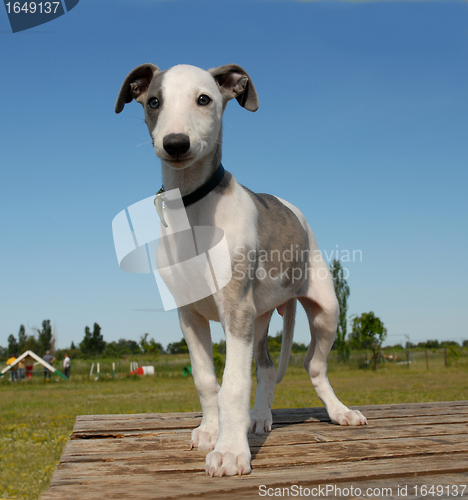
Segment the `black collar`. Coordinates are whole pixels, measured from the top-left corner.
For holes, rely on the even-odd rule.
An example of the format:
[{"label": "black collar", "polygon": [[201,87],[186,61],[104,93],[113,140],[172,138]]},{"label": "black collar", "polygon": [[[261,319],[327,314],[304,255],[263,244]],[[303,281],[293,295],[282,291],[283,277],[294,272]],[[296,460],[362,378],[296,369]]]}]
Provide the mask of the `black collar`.
[{"label": "black collar", "polygon": [[[183,204],[186,207],[200,200],[212,191],[215,187],[219,185],[224,176],[225,170],[221,163],[220,163],[218,167],[212,176],[201,186],[194,191],[182,197]],[[157,194],[164,192],[164,185],[158,192]]]}]

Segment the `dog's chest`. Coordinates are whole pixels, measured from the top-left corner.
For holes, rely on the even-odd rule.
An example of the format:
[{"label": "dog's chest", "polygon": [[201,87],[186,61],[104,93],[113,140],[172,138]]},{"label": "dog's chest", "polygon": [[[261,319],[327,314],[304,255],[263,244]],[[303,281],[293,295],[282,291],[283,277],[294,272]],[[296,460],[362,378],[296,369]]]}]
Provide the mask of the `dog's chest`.
[{"label": "dog's chest", "polygon": [[208,320],[213,321],[219,322],[220,320],[219,315],[218,308],[214,299],[212,295],[199,301],[195,302],[188,307],[193,310],[203,317]]}]

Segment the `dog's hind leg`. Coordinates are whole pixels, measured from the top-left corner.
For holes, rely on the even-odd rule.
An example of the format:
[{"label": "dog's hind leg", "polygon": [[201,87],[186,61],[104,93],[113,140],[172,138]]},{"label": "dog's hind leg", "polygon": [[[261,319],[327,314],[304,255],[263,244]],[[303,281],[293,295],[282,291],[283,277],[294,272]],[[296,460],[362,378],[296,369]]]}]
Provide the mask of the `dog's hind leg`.
[{"label": "dog's hind leg", "polygon": [[327,368],[327,357],[334,342],[339,314],[339,307],[330,273],[325,262],[321,260],[320,262],[314,261],[313,266],[309,271],[314,275],[310,277],[310,284],[306,296],[298,298],[307,314],[311,332],[311,342],[304,362],[304,366],[319,397],[325,406],[332,422],[341,425],[362,425],[368,422],[361,412],[350,410],[338,400],[329,382],[326,374]]},{"label": "dog's hind leg", "polygon": [[213,364],[211,334],[208,320],[185,307],[180,307],[179,312],[179,320],[183,334],[188,346],[191,360],[192,372],[202,408],[203,416],[200,426],[192,431],[191,442],[191,448],[196,447],[200,450],[209,450],[214,448],[219,435],[218,420],[217,395],[220,387],[217,381]]},{"label": "dog's hind leg", "polygon": [[255,321],[254,332],[254,356],[256,363],[256,373],[257,385],[254,409],[251,411],[250,432],[262,433],[271,431],[272,421],[271,407],[273,402],[275,386],[276,371],[268,350],[268,331],[270,321],[273,311],[269,311],[261,316],[257,317]]}]

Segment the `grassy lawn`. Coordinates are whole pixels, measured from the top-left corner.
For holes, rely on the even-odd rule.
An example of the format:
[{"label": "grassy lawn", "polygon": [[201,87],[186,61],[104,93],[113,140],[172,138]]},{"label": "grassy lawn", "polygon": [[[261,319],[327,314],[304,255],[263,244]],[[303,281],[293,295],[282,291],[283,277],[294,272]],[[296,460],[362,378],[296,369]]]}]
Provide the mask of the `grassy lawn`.
[{"label": "grassy lawn", "polygon": [[[76,415],[85,414],[157,412],[201,411],[192,377],[182,377],[182,367],[189,365],[188,356],[163,356],[147,363],[156,365],[156,376],[137,377],[123,377],[130,363],[117,362],[117,378],[111,378],[111,361],[103,362],[99,381],[89,375],[90,361],[74,362],[71,380],[67,382],[57,378],[45,383],[40,374],[31,380],[12,384],[5,376],[0,381],[0,498],[35,500],[46,489],[52,473],[58,462],[64,445],[71,433]],[[347,405],[462,400],[468,399],[468,359],[466,355],[449,360],[449,366],[445,368],[442,354],[429,352],[429,370],[426,370],[425,353],[415,354],[417,360],[409,365],[388,363],[379,366],[377,373],[370,369],[358,369],[358,361],[345,366],[337,364],[331,355],[329,367],[329,379],[338,397]],[[285,379],[277,387],[274,408],[322,406],[301,366],[303,355],[293,355]]]}]

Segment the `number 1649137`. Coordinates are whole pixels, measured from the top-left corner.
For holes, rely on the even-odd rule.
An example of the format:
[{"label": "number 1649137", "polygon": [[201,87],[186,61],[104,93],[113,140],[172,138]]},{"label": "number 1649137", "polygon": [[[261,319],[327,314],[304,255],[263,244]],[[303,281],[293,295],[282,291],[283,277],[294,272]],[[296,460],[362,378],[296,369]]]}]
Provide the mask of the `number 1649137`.
[{"label": "number 1649137", "polygon": [[51,14],[51,13],[55,14],[61,2],[23,2],[25,3],[17,2],[13,3],[9,2],[5,4],[7,9],[8,14],[14,13],[15,14],[25,13],[25,14],[29,13],[33,14],[37,13],[42,14]]},{"label": "number 1649137", "polygon": [[415,495],[418,496],[418,494],[423,497],[441,497],[444,495],[445,497],[458,496],[464,496],[466,485],[433,485],[429,486],[425,485],[415,486],[413,487]]}]

